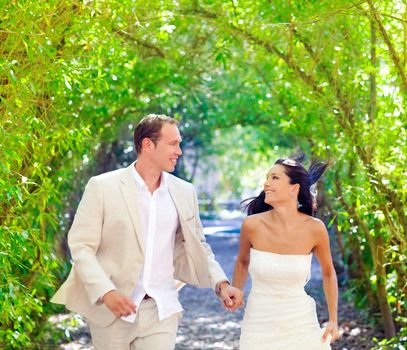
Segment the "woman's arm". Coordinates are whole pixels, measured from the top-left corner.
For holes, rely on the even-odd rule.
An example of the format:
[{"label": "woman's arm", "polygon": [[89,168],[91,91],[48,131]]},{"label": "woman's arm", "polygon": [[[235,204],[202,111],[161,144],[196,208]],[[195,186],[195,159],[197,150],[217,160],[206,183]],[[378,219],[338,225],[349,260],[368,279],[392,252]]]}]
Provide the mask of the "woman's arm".
[{"label": "woman's arm", "polygon": [[317,243],[314,249],[314,253],[320,264],[322,270],[323,286],[325,296],[328,307],[329,321],[324,334],[323,335],[323,341],[330,333],[332,337],[331,342],[332,342],[339,338],[337,313],[338,307],[338,286],[336,273],[333,264],[329,241],[328,233],[324,224],[320,221],[318,221],[316,230],[317,236]]},{"label": "woman's arm", "polygon": [[247,279],[248,271],[248,267],[250,260],[250,250],[251,246],[250,235],[251,218],[246,218],[242,224],[240,235],[240,239],[239,252],[235,264],[232,285],[240,289],[244,288]]}]

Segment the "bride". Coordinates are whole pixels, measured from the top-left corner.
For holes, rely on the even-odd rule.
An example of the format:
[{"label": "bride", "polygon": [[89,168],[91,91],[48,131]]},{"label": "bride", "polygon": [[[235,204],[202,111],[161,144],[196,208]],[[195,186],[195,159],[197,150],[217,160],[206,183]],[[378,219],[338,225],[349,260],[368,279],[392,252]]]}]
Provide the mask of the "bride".
[{"label": "bride", "polygon": [[[241,229],[239,253],[235,265],[233,280],[233,286],[243,289],[249,272],[252,279],[252,286],[242,324],[240,343],[240,350],[320,350],[331,349],[330,344],[338,338],[337,307],[338,291],[336,274],[333,266],[326,226],[319,220],[313,217],[316,209],[316,202],[312,192],[313,186],[325,170],[327,165],[319,162],[313,163],[307,172],[303,166],[300,157],[296,159],[278,159],[267,175],[263,190],[258,197],[251,199],[247,206],[248,216],[244,221]],[[323,286],[329,313],[329,321],[325,329],[321,329],[317,320],[315,301],[303,290],[310,277],[312,255],[317,258],[322,268]]]}]

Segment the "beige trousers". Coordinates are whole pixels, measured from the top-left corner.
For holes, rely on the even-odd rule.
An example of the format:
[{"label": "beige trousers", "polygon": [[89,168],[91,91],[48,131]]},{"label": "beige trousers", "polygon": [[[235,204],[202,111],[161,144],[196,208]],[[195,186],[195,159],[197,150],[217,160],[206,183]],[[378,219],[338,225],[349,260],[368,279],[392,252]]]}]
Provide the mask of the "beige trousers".
[{"label": "beige trousers", "polygon": [[101,327],[88,322],[91,334],[93,346],[97,350],[174,350],[178,326],[182,313],[177,313],[159,322],[157,306],[153,298],[142,301],[138,309],[135,323],[129,323],[118,318],[112,324],[107,327]]}]

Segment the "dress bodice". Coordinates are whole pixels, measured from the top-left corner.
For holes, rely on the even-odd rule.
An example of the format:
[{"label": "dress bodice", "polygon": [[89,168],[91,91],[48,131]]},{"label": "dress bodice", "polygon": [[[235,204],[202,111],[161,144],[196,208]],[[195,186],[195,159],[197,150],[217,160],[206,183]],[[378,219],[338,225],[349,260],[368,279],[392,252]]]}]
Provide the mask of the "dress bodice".
[{"label": "dress bodice", "polygon": [[252,288],[249,295],[242,324],[242,331],[240,341],[240,350],[331,350],[329,339],[323,343],[321,339],[323,332],[319,325],[316,312],[315,300],[305,293],[304,287],[310,278],[311,272],[312,253],[308,255],[288,255],[262,251],[252,248],[250,252],[249,270],[252,280]]},{"label": "dress bodice", "polygon": [[304,287],[310,278],[311,272],[312,253],[308,255],[293,255],[279,254],[255,249],[251,247],[250,256],[250,261],[249,270],[252,280],[252,292],[268,294],[277,294],[284,293],[285,296],[304,294]]}]

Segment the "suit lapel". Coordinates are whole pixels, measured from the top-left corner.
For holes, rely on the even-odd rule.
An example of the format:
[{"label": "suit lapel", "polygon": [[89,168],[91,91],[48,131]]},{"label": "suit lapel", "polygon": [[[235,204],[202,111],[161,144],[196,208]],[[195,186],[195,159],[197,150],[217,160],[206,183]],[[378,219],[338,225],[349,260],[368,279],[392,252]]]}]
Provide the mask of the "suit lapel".
[{"label": "suit lapel", "polygon": [[131,167],[135,166],[133,162],[129,167],[127,167],[121,179],[120,188],[128,209],[138,241],[142,252],[145,253],[145,239],[142,227],[137,198],[138,197],[137,188],[132,173],[132,169]]},{"label": "suit lapel", "polygon": [[177,211],[180,220],[181,226],[186,220],[183,203],[184,199],[184,197],[178,187],[173,181],[173,180],[169,175],[168,180],[168,189]]}]

